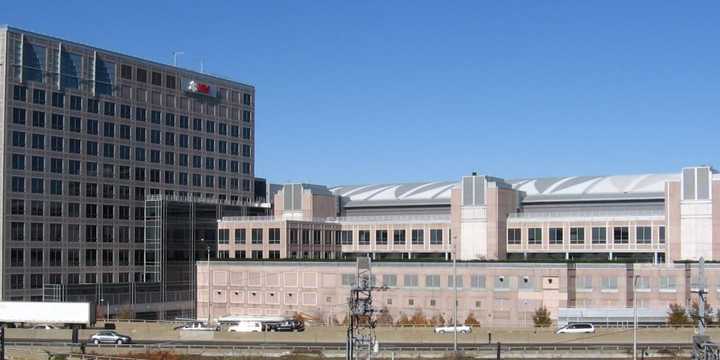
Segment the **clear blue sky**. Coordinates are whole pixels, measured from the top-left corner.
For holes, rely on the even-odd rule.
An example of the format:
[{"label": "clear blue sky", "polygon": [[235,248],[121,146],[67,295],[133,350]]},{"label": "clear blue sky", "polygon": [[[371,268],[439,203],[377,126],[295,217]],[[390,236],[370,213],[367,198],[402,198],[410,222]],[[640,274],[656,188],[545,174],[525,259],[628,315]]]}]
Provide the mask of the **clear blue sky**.
[{"label": "clear blue sky", "polygon": [[162,62],[171,62],[173,50],[183,50],[179,65],[197,70],[200,58],[205,57],[207,71],[257,86],[256,174],[277,182],[291,180],[330,184],[353,184],[424,180],[451,180],[473,171],[509,178],[563,175],[593,175],[679,171],[681,166],[708,163],[720,167],[720,3],[716,1],[681,2],[671,1],[431,1],[310,1],[167,1],[69,1],[63,4],[23,1],[0,5],[0,22]]}]

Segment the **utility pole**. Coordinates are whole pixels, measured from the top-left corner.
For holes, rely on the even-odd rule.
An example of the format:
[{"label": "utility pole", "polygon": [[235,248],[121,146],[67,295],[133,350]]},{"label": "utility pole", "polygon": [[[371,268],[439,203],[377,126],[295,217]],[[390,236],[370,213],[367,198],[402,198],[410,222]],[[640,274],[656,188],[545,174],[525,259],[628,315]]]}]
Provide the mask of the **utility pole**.
[{"label": "utility pole", "polygon": [[372,282],[371,261],[370,257],[358,257],[356,264],[356,279],[350,291],[347,337],[346,342],[346,360],[365,359],[370,359],[373,353],[378,351],[379,344],[377,343],[374,330],[376,323],[375,315],[378,311],[373,307],[372,300],[372,292],[386,290],[385,286],[381,287],[377,287]]},{"label": "utility pole", "polygon": [[182,55],[186,54],[182,51],[174,51],[173,54],[173,66],[177,67],[177,59],[178,55]]},{"label": "utility pole", "polygon": [[201,236],[201,242],[206,245],[207,251],[207,265],[208,287],[208,312],[207,310],[208,318],[207,322],[208,328],[211,324],[211,300],[212,296],[211,283],[210,257],[210,246],[209,244],[205,242],[205,238]]},{"label": "utility pole", "polygon": [[715,360],[720,359],[720,351],[717,344],[713,343],[708,336],[705,335],[705,297],[707,293],[704,270],[705,266],[704,258],[700,258],[698,265],[698,279],[697,290],[692,291],[698,294],[698,323],[696,331],[697,335],[693,336],[693,350],[692,359],[699,360]]},{"label": "utility pole", "polygon": [[0,326],[0,360],[4,360],[5,358],[5,328],[4,326]]},{"label": "utility pole", "polygon": [[453,345],[453,349],[456,354],[458,350],[457,347],[458,320],[457,322],[458,316],[458,299],[457,278],[456,259],[457,251],[457,247],[454,241],[452,245],[453,247],[452,261],[453,271],[453,277],[454,299],[454,323],[453,332],[454,336]]},{"label": "utility pole", "polygon": [[638,320],[637,297],[637,283],[640,275],[635,275],[633,279],[633,309],[634,315],[633,320],[634,318],[633,327],[633,360],[637,360],[637,334]]}]

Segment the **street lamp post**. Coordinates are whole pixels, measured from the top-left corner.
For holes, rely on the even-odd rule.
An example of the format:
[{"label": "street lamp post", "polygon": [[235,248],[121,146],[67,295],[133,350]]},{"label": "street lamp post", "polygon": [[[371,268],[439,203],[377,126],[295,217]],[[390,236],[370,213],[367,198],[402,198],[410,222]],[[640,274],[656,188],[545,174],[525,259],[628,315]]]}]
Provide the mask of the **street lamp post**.
[{"label": "street lamp post", "polygon": [[633,337],[633,360],[637,360],[637,333],[638,321],[637,298],[637,283],[640,275],[635,275],[633,279],[633,308],[634,314]]},{"label": "street lamp post", "polygon": [[207,249],[207,266],[208,288],[208,312],[207,310],[208,318],[208,326],[210,326],[212,321],[211,316],[211,302],[212,294],[211,283],[210,260],[210,246],[209,244],[205,242],[205,238],[203,236],[200,241],[205,244]]},{"label": "street lamp post", "polygon": [[108,320],[110,315],[109,312],[109,302],[106,303],[104,299],[105,298],[101,298],[100,300],[101,306],[104,305],[105,305],[106,309],[105,318],[106,322]]},{"label": "street lamp post", "polygon": [[454,327],[453,332],[454,336],[453,347],[455,353],[457,353],[457,336],[458,330],[457,326],[458,322],[458,300],[457,279],[456,258],[456,254],[457,254],[455,241],[453,241],[453,253],[452,257],[453,271],[453,277],[454,299]]}]

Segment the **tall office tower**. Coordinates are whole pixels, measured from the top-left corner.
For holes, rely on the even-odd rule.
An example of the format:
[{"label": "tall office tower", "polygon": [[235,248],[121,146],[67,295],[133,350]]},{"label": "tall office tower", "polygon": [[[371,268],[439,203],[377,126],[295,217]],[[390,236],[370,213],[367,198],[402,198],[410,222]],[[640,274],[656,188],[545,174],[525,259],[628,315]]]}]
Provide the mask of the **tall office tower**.
[{"label": "tall office tower", "polygon": [[43,288],[53,285],[140,283],[145,279],[145,198],[151,194],[221,203],[254,202],[254,86],[10,27],[0,27],[0,177],[2,186],[0,279],[2,300],[43,300]]}]

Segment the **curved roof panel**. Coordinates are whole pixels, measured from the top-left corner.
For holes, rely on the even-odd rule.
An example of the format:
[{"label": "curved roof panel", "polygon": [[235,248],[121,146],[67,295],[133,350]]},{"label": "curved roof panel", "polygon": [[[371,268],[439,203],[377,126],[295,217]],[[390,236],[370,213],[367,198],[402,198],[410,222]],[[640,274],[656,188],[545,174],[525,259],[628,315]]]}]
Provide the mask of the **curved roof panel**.
[{"label": "curved roof panel", "polygon": [[[660,198],[664,197],[665,181],[679,181],[679,173],[671,174],[657,174],[593,176],[553,177],[509,180],[505,181],[515,189],[524,192],[528,201],[560,200],[565,201],[574,201],[598,199],[627,199]],[[423,182],[343,186],[331,187],[330,191],[334,194],[345,198],[345,206],[389,206],[450,204],[451,189],[459,185],[459,181],[439,181],[437,182]]]}]

